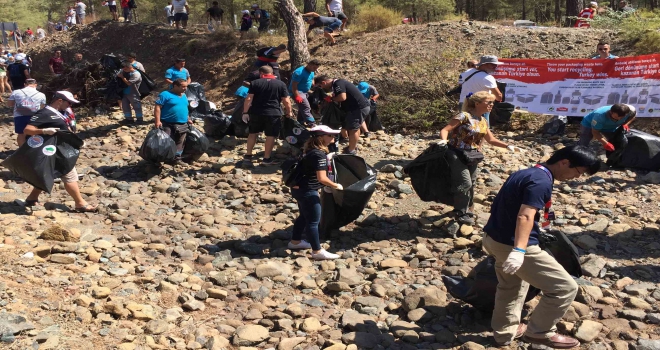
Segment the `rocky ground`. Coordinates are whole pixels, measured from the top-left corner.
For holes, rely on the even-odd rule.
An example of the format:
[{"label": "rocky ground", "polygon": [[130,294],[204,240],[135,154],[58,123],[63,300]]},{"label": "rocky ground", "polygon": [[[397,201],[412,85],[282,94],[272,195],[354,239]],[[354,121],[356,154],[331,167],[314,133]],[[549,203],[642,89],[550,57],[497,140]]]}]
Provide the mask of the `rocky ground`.
[{"label": "rocky ground", "polygon": [[[445,215],[451,208],[420,202],[399,168],[437,138],[432,135],[373,135],[362,144],[367,161],[378,169],[378,189],[359,221],[332,233],[325,244],[342,258],[335,261],[311,262],[308,252],[293,252],[285,248],[297,210],[287,188],[281,186],[277,167],[234,168],[244,151],[245,141],[229,137],[215,142],[207,155],[191,165],[158,167],[141,161],[136,152],[150,126],[118,126],[120,114],[100,115],[79,121],[80,133],[87,141],[77,168],[83,175],[80,184],[86,200],[102,205],[99,214],[71,213],[72,202],[59,183],[51,196],[43,196],[44,207],[26,210],[21,206],[30,186],[5,171],[0,184],[1,237],[0,252],[0,318],[1,348],[20,349],[438,349],[459,347],[477,350],[489,346],[489,317],[447,294],[441,275],[466,275],[484,256],[480,249],[481,229],[487,220],[489,204],[508,174],[546,157],[555,149],[575,141],[573,128],[567,138],[547,138],[528,130],[498,132],[499,137],[528,150],[516,155],[488,146],[476,189],[478,223],[474,227],[458,225]],[[658,298],[659,214],[656,197],[660,192],[660,174],[613,170],[555,186],[556,225],[576,243],[582,255],[584,273],[578,297],[558,327],[562,332],[578,336],[586,349],[660,349]],[[7,137],[0,146],[6,157],[14,148],[14,141]],[[4,116],[0,131],[10,135],[10,119]],[[286,157],[287,147],[277,146],[277,157]],[[526,304],[526,312],[533,310],[536,298]]]}]

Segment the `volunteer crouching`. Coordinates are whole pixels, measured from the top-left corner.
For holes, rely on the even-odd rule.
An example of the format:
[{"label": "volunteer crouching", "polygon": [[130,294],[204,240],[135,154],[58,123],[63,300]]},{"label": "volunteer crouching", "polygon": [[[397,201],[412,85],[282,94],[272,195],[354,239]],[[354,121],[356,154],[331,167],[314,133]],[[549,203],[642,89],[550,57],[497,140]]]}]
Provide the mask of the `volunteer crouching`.
[{"label": "volunteer crouching", "polygon": [[[540,344],[553,348],[571,348],[579,345],[578,340],[556,333],[556,324],[564,315],[576,296],[578,285],[564,268],[551,256],[539,247],[539,211],[544,209],[545,226],[554,216],[551,210],[551,198],[554,180],[563,181],[577,178],[586,173],[591,175],[597,172],[601,165],[596,155],[584,146],[570,146],[557,151],[545,162],[528,169],[518,171],[510,175],[493,201],[490,218],[484,229],[486,235],[483,241],[483,248],[496,259],[495,269],[498,281],[494,310],[491,322],[496,343],[501,346],[507,345],[514,339],[522,337],[524,341],[535,344]],[[525,297],[530,284],[541,290],[542,296],[530,318],[528,325],[521,324],[520,319]]]},{"label": "volunteer crouching", "polygon": [[[54,96],[50,104],[44,108],[36,112],[24,130],[26,135],[31,137],[37,135],[53,135],[60,131],[71,131],[67,122],[67,117],[63,115],[63,111],[70,107],[74,103],[79,103],[69,91],[57,91]],[[93,212],[97,211],[97,206],[93,206],[87,203],[81,196],[78,185],[78,173],[74,167],[70,172],[61,176],[62,181],[66,190],[75,202],[75,210],[79,212]],[[26,206],[30,207],[39,205],[38,198],[42,191],[38,189],[34,188],[25,201]],[[30,138],[26,139],[29,145]]]},{"label": "volunteer crouching", "polygon": [[487,120],[484,115],[491,112],[496,96],[487,91],[482,91],[467,96],[463,107],[463,111],[452,119],[447,126],[440,131],[441,140],[440,145],[448,144],[449,148],[446,159],[451,170],[451,186],[454,190],[454,213],[457,221],[462,224],[474,225],[473,213],[469,210],[473,206],[474,186],[476,179],[478,163],[485,159],[480,149],[484,140],[497,147],[508,148],[513,152],[521,149],[509,145],[497,139],[489,129]]},{"label": "volunteer crouching", "polygon": [[[300,214],[294,224],[292,238],[288,245],[288,249],[312,249],[312,258],[318,260],[326,260],[339,258],[338,254],[332,254],[321,248],[318,228],[321,217],[321,204],[318,190],[324,186],[338,190],[343,190],[342,185],[332,181],[327,177],[328,163],[328,145],[334,142],[335,137],[341,130],[334,130],[326,126],[322,125],[311,128],[312,136],[304,145],[304,156],[298,165],[303,172],[303,177],[297,185],[292,187],[292,195],[297,201]],[[301,239],[304,232],[309,242]]]}]

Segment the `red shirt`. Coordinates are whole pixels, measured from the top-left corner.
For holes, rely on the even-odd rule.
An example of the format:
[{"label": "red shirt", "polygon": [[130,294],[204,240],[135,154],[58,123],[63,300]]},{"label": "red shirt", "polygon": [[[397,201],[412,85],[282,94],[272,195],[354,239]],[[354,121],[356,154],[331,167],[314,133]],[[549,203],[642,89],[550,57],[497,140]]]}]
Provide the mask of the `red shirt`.
[{"label": "red shirt", "polygon": [[121,0],[121,7],[124,8],[128,8],[129,6],[129,0]]},{"label": "red shirt", "polygon": [[49,66],[51,65],[53,66],[53,70],[55,74],[62,74],[64,70],[63,61],[63,60],[60,56],[59,58],[51,57],[49,61]]}]

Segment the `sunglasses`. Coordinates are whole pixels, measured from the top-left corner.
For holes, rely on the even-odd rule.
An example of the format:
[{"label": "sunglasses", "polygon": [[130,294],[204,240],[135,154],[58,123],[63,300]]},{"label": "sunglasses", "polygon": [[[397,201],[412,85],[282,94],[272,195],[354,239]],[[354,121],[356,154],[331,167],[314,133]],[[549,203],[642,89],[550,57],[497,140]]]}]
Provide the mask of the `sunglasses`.
[{"label": "sunglasses", "polygon": [[609,48],[598,48],[598,51],[609,51]]}]

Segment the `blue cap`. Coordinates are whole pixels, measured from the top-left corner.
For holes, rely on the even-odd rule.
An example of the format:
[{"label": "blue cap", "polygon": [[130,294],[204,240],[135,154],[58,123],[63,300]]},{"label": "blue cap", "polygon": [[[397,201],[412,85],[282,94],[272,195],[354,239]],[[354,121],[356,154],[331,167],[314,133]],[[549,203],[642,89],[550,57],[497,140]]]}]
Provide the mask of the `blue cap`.
[{"label": "blue cap", "polygon": [[366,94],[369,88],[369,84],[366,82],[360,82],[357,86],[358,90],[363,94]]}]

